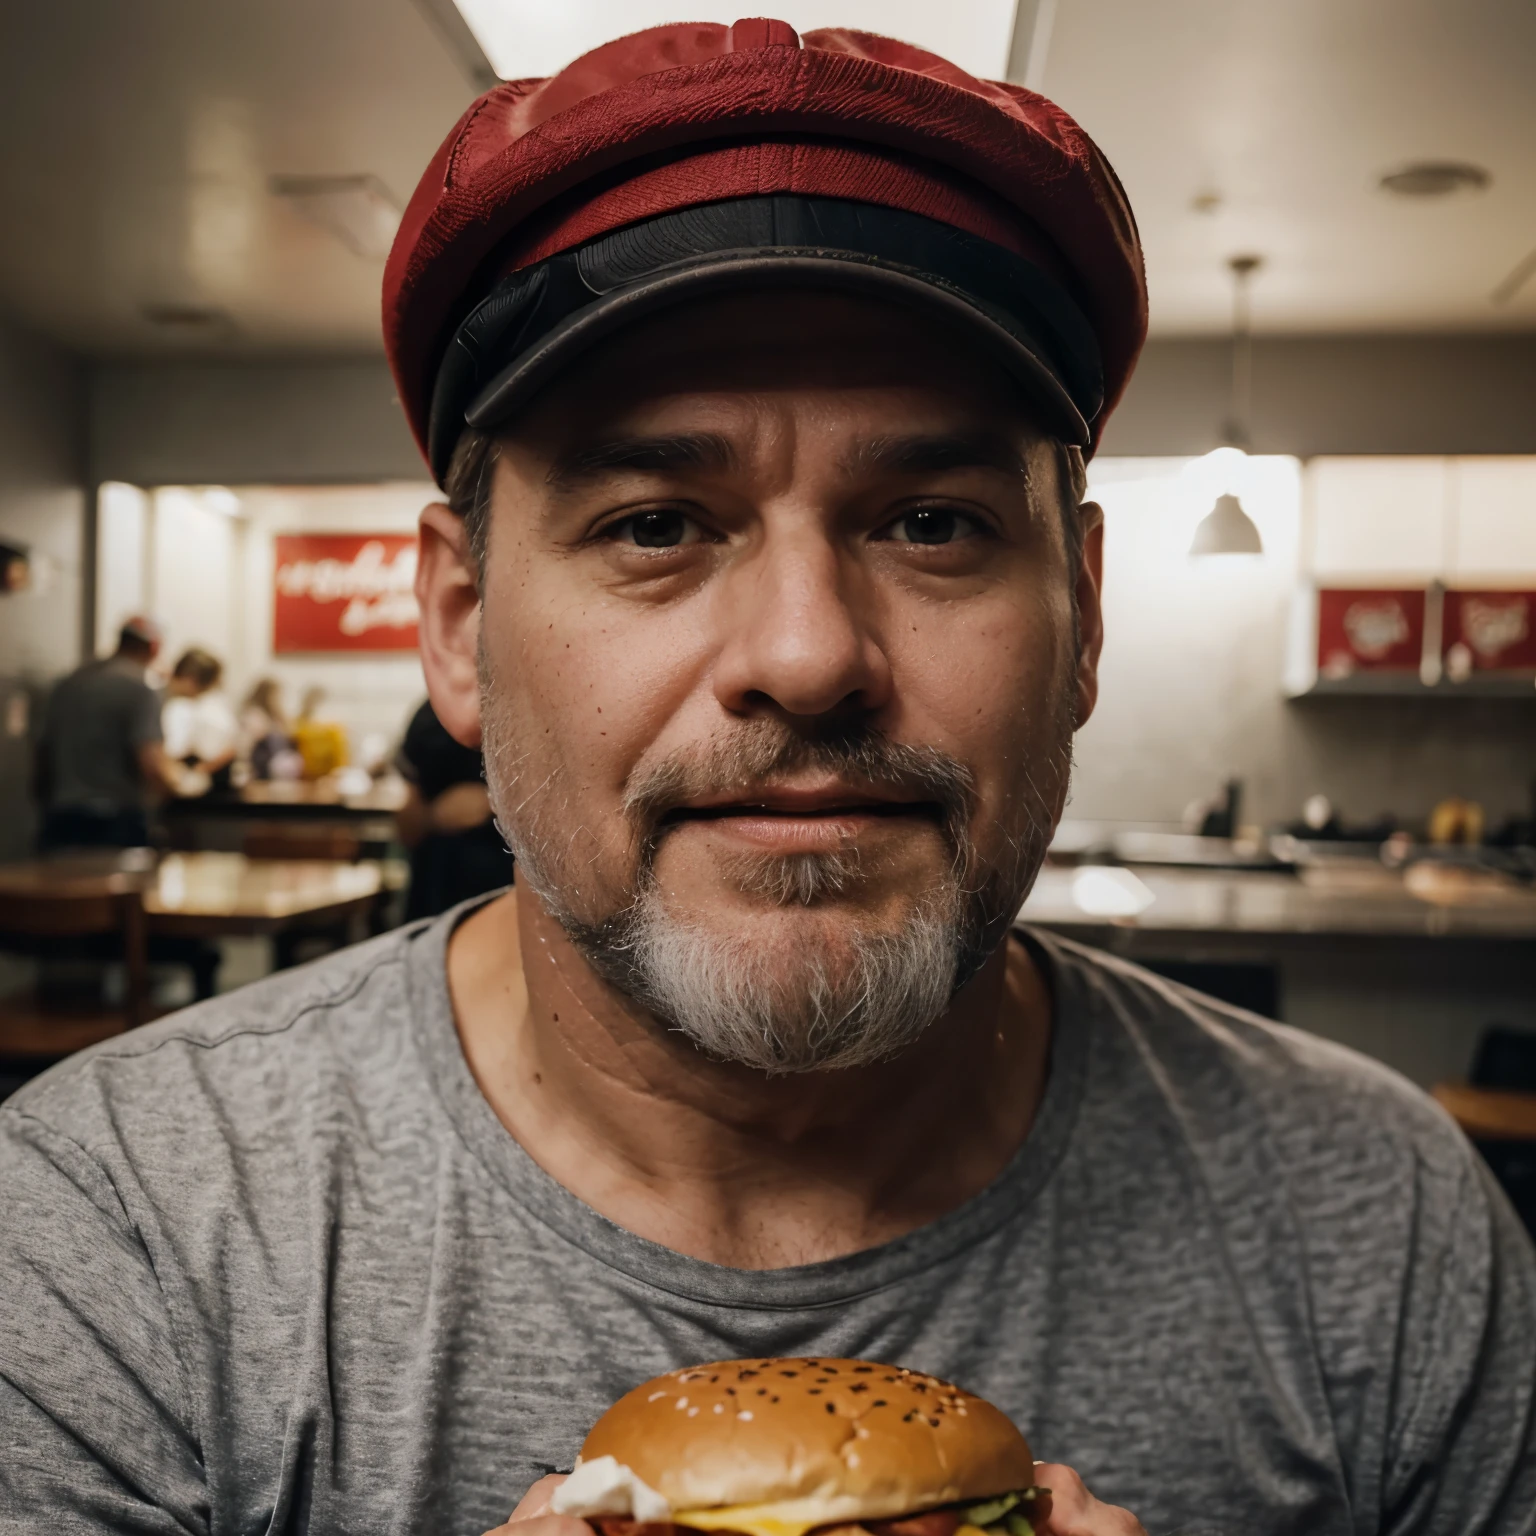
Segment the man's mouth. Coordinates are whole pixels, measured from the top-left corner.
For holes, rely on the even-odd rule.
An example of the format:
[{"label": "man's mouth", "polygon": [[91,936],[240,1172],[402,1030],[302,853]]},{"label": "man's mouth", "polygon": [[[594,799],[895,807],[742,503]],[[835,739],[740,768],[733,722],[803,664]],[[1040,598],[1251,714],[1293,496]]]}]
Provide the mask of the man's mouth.
[{"label": "man's mouth", "polygon": [[834,785],[818,787],[767,789],[673,807],[661,818],[662,831],[692,823],[714,824],[727,835],[759,846],[763,851],[781,854],[827,852],[847,845],[878,824],[915,819],[938,824],[943,811],[936,801],[885,796]]}]

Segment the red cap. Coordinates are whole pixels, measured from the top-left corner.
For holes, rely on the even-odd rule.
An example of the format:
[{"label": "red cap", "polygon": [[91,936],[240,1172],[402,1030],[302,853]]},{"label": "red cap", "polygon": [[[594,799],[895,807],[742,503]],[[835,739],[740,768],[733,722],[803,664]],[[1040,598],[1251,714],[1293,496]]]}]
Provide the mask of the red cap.
[{"label": "red cap", "polygon": [[977,80],[941,58],[903,42],[841,28],[799,36],[784,22],[758,19],[734,24],[673,24],[633,34],[593,50],[550,79],[506,82],[478,98],[434,156],[410,201],[386,268],[382,303],[386,351],[415,437],[426,455],[434,382],[459,322],[505,276],[641,220],[723,200],[786,194],[875,205],[938,221],[1024,258],[1066,288],[1093,330],[1102,368],[1103,403],[1091,421],[1092,446],[1128,380],[1146,333],[1147,299],[1139,240],[1131,210],[1114,172],[1082,130],[1054,104],[1018,86]]}]

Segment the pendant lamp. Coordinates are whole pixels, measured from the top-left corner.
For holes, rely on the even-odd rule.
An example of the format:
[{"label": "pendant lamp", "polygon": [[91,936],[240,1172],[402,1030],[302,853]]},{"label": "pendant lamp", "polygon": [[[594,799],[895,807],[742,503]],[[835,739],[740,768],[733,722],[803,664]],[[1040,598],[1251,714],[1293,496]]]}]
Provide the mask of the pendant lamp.
[{"label": "pendant lamp", "polygon": [[[1238,455],[1246,455],[1251,445],[1249,422],[1251,403],[1252,345],[1249,297],[1249,281],[1262,262],[1257,255],[1237,255],[1228,261],[1234,284],[1230,410],[1223,428],[1223,449],[1229,458],[1234,448]],[[1237,494],[1230,490],[1218,496],[1213,508],[1197,526],[1189,550],[1191,556],[1232,555],[1263,555],[1263,542],[1258,528],[1244,510]]]}]

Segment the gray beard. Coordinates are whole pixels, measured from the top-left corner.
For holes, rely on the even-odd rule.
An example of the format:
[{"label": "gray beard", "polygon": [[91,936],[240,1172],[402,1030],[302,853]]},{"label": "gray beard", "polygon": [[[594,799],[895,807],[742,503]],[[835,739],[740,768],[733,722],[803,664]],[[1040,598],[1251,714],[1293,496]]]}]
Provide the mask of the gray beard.
[{"label": "gray beard", "polygon": [[[889,1059],[913,1045],[1001,943],[1044,857],[1053,827],[1055,800],[1026,779],[1019,822],[996,865],[984,867],[969,834],[974,798],[968,769],[935,749],[904,746],[863,725],[825,727],[809,737],[776,722],[751,723],[686,759],[672,759],[638,775],[625,797],[625,813],[636,838],[632,879],[616,898],[584,890],[554,774],[532,787],[496,703],[498,691],[482,654],[482,714],[486,776],[497,821],[516,859],[518,882],[536,895],[597,974],[710,1057],[774,1075],[853,1067]],[[916,899],[894,930],[850,922],[838,945],[765,945],[748,924],[734,934],[714,930],[671,911],[654,872],[664,810],[703,790],[732,790],[807,767],[832,768],[852,784],[893,787],[936,804],[950,861],[941,879]],[[726,870],[736,888],[781,908],[817,906],[854,888],[866,875],[855,852],[738,858]],[[1066,772],[1072,735],[1067,725],[1053,770]]]}]

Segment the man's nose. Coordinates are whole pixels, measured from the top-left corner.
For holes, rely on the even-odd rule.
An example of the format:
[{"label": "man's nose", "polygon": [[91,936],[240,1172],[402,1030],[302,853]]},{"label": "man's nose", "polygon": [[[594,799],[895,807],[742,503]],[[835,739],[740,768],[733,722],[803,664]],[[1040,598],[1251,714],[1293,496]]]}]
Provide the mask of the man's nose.
[{"label": "man's nose", "polygon": [[719,593],[718,621],[724,636],[714,671],[715,694],[723,707],[734,713],[749,713],[767,701],[791,715],[820,715],[841,707],[875,711],[886,703],[891,694],[891,669],[874,621],[874,596],[865,577],[822,530],[803,529],[768,538],[760,549],[730,572]]}]

